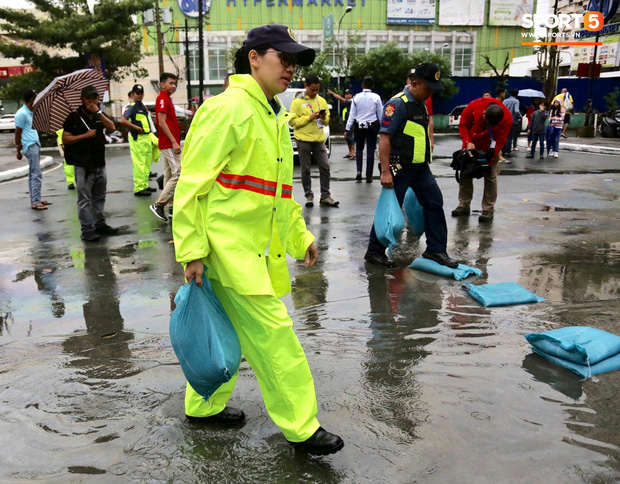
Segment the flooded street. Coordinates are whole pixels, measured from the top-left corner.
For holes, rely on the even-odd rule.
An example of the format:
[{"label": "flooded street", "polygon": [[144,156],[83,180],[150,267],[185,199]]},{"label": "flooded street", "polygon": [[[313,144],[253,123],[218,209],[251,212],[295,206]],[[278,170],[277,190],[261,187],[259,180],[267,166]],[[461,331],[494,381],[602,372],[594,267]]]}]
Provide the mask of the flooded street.
[{"label": "flooded street", "polygon": [[[304,208],[304,216],[319,245],[319,261],[312,269],[290,259],[293,293],[284,298],[314,376],[321,425],[345,439],[344,451],[325,458],[296,454],[267,415],[254,374],[244,360],[230,405],[246,411],[245,425],[227,429],[190,423],[183,418],[185,381],[169,340],[168,326],[174,295],[183,281],[181,266],[175,262],[170,224],[159,223],[147,206],[152,202],[133,196],[128,148],[108,149],[108,224],[121,227],[121,234],[87,245],[80,241],[74,191],[66,191],[61,168],[43,174],[43,195],[54,204],[46,213],[29,210],[26,180],[1,183],[0,322],[0,482],[143,482],[380,483],[617,482],[620,477],[620,371],[585,380],[532,354],[523,334],[568,326],[590,326],[619,334],[620,294],[620,161],[618,157],[561,152],[567,164],[528,167],[519,158],[500,176],[497,212],[493,224],[479,225],[478,212],[467,218],[450,218],[449,213],[457,204],[457,186],[446,158],[433,163],[448,217],[448,253],[484,273],[464,281],[472,283],[516,282],[548,300],[538,304],[485,309],[467,295],[460,282],[408,269],[408,264],[424,250],[425,243],[406,230],[393,254],[398,268],[386,270],[363,262],[380,184],[354,183],[354,162],[341,159],[347,148],[334,144],[332,192],[341,208]],[[609,166],[603,173],[581,174],[572,169],[585,155]],[[438,141],[438,154],[452,152],[453,138]],[[472,209],[478,209],[483,185],[477,180]],[[298,170],[293,195],[304,200]]]}]

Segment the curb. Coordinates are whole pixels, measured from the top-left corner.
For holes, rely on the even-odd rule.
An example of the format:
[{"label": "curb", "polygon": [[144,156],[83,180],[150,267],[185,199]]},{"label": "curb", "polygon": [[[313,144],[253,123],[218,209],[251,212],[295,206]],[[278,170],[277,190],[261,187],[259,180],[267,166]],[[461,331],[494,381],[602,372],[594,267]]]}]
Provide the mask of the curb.
[{"label": "curb", "polygon": [[[29,170],[29,166],[27,165],[21,167],[1,172],[0,173],[0,182],[16,178],[19,178],[27,175]],[[41,169],[46,168],[54,164],[54,159],[50,156],[42,156],[40,162]]]},{"label": "curb", "polygon": [[[571,151],[605,154],[620,155],[620,148],[617,148],[601,146],[560,142],[559,146],[560,150]],[[521,147],[527,147],[527,139],[519,139],[517,144]]]}]

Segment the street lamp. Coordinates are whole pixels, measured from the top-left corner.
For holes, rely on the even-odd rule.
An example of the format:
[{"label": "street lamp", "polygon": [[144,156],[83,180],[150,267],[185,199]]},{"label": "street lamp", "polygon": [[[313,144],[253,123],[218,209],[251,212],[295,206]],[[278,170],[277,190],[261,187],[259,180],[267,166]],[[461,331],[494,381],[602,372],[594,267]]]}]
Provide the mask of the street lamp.
[{"label": "street lamp", "polygon": [[[338,26],[336,40],[338,52],[339,59],[341,64],[340,53],[340,40],[339,40],[341,24],[343,19],[345,15],[352,11],[353,7],[351,6],[347,6],[338,23]],[[340,89],[340,69],[338,72],[338,83],[337,81],[338,92]],[[338,101],[338,107],[340,107],[340,101]]]},{"label": "street lamp", "polygon": [[443,44],[440,51],[442,58],[443,56],[443,49],[447,47],[449,47],[449,42],[448,44],[447,42]]}]

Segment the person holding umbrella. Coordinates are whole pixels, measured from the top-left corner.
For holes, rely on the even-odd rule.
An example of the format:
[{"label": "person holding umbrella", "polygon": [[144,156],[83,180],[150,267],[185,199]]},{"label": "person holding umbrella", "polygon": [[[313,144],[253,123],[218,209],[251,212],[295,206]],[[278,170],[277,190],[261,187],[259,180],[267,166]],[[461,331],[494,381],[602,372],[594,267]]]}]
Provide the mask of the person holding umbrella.
[{"label": "person holding umbrella", "polygon": [[68,115],[63,126],[62,142],[65,147],[65,157],[68,163],[75,167],[75,182],[77,190],[77,202],[78,216],[81,226],[81,239],[90,242],[98,240],[101,235],[113,235],[118,232],[118,228],[113,228],[106,224],[104,212],[107,184],[107,178],[105,166],[105,143],[104,128],[111,132],[115,129],[114,123],[99,109],[99,95],[96,86],[90,85],[83,88],[80,93],[82,105]]}]

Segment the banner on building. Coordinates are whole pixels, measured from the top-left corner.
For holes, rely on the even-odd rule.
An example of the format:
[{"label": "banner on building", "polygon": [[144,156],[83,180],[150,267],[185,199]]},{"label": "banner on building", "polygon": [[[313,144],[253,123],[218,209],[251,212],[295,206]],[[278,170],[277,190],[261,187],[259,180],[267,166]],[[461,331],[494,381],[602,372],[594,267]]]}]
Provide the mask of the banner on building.
[{"label": "banner on building", "polygon": [[[620,65],[620,57],[619,53],[620,43],[620,35],[613,35],[599,38],[603,45],[598,47],[597,52],[597,62],[601,64],[603,68],[608,67],[615,67]],[[576,70],[579,63],[591,63],[593,60],[595,47],[591,46],[577,47],[576,45],[571,65],[571,69]]]},{"label": "banner on building", "polygon": [[522,26],[522,16],[526,14],[532,14],[534,0],[491,0],[489,10],[489,26]]},{"label": "banner on building", "polygon": [[435,0],[388,0],[387,9],[387,25],[405,25],[420,24],[427,25],[434,24],[435,20]]},{"label": "banner on building", "polygon": [[467,26],[476,26],[483,25],[484,21],[485,5],[485,0],[441,0],[439,3],[439,25],[452,26],[450,25]]}]

